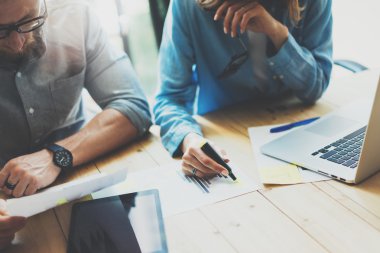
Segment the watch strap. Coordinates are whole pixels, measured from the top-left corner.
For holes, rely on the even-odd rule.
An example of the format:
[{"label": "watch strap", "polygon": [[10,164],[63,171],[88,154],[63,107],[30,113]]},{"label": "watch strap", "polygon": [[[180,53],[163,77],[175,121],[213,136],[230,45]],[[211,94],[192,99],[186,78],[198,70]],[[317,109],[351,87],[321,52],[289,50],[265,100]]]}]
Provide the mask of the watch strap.
[{"label": "watch strap", "polygon": [[[71,157],[71,164],[72,162],[72,155],[70,151],[63,147],[57,144],[53,143],[45,146],[46,149],[54,153],[55,155],[58,152],[63,151],[67,152]],[[61,168],[61,172],[66,172],[67,170],[72,168],[72,164],[69,166],[63,166],[56,161],[54,155],[53,158],[53,160],[54,164]]]},{"label": "watch strap", "polygon": [[67,150],[61,146],[57,144],[53,143],[54,144],[50,144],[46,146],[47,149],[53,152],[57,152],[61,150]]}]

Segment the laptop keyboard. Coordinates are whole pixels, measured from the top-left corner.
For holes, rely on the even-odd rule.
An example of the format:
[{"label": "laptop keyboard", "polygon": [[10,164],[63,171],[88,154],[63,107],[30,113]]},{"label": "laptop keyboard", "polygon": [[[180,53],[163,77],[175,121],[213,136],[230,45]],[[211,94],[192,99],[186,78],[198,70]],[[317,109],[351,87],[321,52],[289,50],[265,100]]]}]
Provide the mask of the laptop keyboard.
[{"label": "laptop keyboard", "polygon": [[366,129],[366,127],[364,127],[348,135],[313,153],[312,155],[335,163],[343,165],[350,168],[356,168],[358,164],[360,154]]}]

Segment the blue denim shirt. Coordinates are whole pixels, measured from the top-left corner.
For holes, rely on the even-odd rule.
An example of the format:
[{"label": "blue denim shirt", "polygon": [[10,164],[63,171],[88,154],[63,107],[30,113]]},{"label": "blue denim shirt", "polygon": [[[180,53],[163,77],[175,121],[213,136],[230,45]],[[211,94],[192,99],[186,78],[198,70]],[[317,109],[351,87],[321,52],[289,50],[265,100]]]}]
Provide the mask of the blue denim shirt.
[{"label": "blue denim shirt", "polygon": [[[215,22],[213,18],[214,14],[203,10],[198,6],[195,0],[172,0],[165,23],[162,42],[159,55],[159,79],[160,87],[154,108],[154,112],[156,123],[161,126],[161,135],[164,146],[173,156],[180,155],[179,147],[186,135],[191,132],[202,134],[200,127],[192,117],[193,113],[203,114],[242,101],[277,97],[287,93],[292,93],[305,103],[313,103],[319,99],[328,86],[332,67],[332,25],[331,0],[301,0],[300,4],[305,7],[302,13],[303,18],[296,26],[292,24],[286,11],[277,6],[275,1],[265,7],[274,17],[288,27],[289,31],[288,39],[278,52],[269,49],[274,48],[269,39],[265,65],[270,79],[264,90],[260,89],[253,70],[253,62],[249,60],[234,74],[224,79],[220,80],[216,77],[221,73],[233,55],[242,51],[242,47],[237,39],[224,34],[222,21]],[[241,38],[245,44],[249,45],[247,34],[241,34]]]}]

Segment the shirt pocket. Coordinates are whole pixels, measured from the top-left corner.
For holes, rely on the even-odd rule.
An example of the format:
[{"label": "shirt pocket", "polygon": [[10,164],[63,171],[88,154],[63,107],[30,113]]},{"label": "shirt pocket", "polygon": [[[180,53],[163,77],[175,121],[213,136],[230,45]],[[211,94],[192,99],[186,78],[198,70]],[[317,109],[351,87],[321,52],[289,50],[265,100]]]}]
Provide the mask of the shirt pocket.
[{"label": "shirt pocket", "polygon": [[54,106],[55,108],[56,116],[61,126],[66,122],[74,120],[78,115],[77,115],[80,108],[81,94],[84,86],[85,74],[85,69],[82,69],[79,73],[64,79],[59,79],[51,83],[50,87]]}]

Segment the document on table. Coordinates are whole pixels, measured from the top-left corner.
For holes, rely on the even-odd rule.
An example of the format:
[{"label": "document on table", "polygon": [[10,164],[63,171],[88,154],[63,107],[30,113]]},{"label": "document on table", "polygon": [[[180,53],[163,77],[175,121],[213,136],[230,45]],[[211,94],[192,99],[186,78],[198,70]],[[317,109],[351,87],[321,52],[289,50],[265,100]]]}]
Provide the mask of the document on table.
[{"label": "document on table", "polygon": [[278,133],[270,133],[270,129],[277,126],[273,125],[272,126],[252,127],[248,129],[255,157],[259,174],[263,184],[294,184],[329,180],[330,178],[324,176],[314,172],[292,164],[288,163],[282,161],[265,155],[261,153],[260,148],[262,145],[279,137],[287,133],[287,131]]},{"label": "document on table", "polygon": [[126,176],[126,169],[119,169],[84,177],[64,184],[63,184],[52,187],[33,195],[19,198],[8,199],[6,204],[9,215],[29,217],[73,200],[78,199],[99,190],[125,180]]},{"label": "document on table", "polygon": [[166,217],[186,211],[248,193],[259,189],[259,184],[249,177],[239,169],[232,166],[232,169],[237,178],[234,182],[230,177],[218,176],[207,180],[196,177],[185,176],[181,169],[181,161],[176,161],[168,165],[133,173],[129,173],[127,179],[123,182],[112,187],[108,188],[96,193],[92,194],[93,198],[99,198],[150,189],[154,188],[159,190],[159,193],[164,217]]}]

